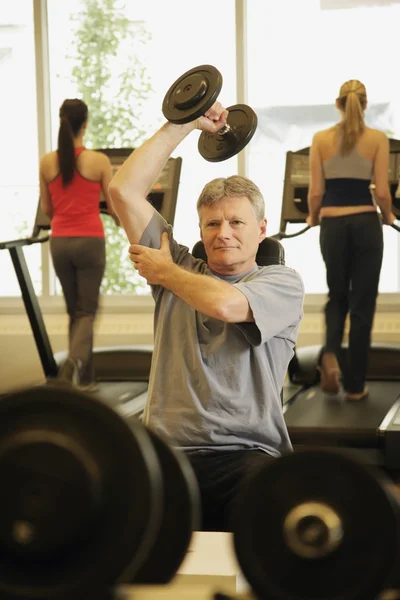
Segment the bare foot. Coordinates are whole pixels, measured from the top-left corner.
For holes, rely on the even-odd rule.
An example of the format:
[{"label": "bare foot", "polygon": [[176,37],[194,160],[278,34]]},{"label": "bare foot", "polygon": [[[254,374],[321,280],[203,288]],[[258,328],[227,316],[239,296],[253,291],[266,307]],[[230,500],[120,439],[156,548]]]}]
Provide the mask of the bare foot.
[{"label": "bare foot", "polygon": [[328,352],[323,354],[321,364],[318,368],[320,372],[321,378],[321,383],[320,381],[321,388],[324,392],[332,394],[336,394],[339,392],[340,388],[341,371],[335,353]]},{"label": "bare foot", "polygon": [[351,401],[359,401],[364,399],[368,396],[369,392],[368,388],[366,386],[363,391],[364,392],[356,393],[345,392],[344,396],[346,400]]}]

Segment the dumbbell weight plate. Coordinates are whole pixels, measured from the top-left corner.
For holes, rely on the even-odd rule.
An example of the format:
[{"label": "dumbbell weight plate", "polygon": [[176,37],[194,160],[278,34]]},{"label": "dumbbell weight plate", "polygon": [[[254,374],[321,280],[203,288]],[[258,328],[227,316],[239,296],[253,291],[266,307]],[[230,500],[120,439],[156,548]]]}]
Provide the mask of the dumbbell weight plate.
[{"label": "dumbbell weight plate", "polygon": [[[249,481],[240,499],[240,516],[235,523],[234,544],[238,561],[248,582],[260,598],[273,598],[277,600],[375,600],[395,565],[398,542],[398,507],[384,480],[379,478],[365,466],[342,454],[326,451],[310,451],[296,453],[278,459],[270,465],[256,472]],[[322,520],[315,509],[316,505],[322,508]]]},{"label": "dumbbell weight plate", "polygon": [[186,72],[174,82],[167,92],[163,100],[162,111],[166,119],[171,122],[177,124],[182,124],[190,122],[205,114],[217,99],[222,87],[222,75],[216,68],[210,65],[201,65]]},{"label": "dumbbell weight plate", "polygon": [[66,599],[97,596],[116,582],[129,582],[146,557],[161,523],[161,501],[162,495],[161,474],[155,451],[145,428],[138,422],[129,427],[117,413],[94,398],[65,386],[48,385],[12,393],[0,401],[0,588],[1,599]]},{"label": "dumbbell weight plate", "polygon": [[150,436],[155,448],[161,467],[164,494],[162,523],[149,554],[139,570],[133,578],[133,584],[165,584],[171,581],[187,554],[193,531],[200,527],[200,499],[197,481],[190,464],[182,452],[175,451],[158,435],[153,432],[149,431]]},{"label": "dumbbell weight plate", "polygon": [[211,162],[218,162],[226,160],[234,156],[242,150],[251,140],[256,130],[258,121],[257,116],[251,107],[243,104],[238,104],[226,108],[229,112],[227,123],[231,130],[224,134],[218,133],[213,134],[203,131],[199,138],[198,145],[198,149],[203,158]]}]

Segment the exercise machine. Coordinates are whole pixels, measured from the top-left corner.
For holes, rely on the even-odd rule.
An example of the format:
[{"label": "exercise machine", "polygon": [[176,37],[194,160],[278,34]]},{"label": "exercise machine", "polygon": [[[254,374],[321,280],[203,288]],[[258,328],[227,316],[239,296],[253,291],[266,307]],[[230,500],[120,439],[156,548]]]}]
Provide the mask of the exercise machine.
[{"label": "exercise machine", "polygon": [[[153,345],[133,345],[129,346],[99,347],[94,349],[94,366],[102,397],[121,412],[127,415],[133,414],[141,416],[147,397],[147,390]],[[11,258],[21,291],[23,301],[35,341],[45,378],[50,380],[56,377],[61,363],[67,356],[66,351],[54,354],[45,325],[38,300],[32,282],[24,254],[24,247],[39,243],[44,243],[49,240],[50,220],[41,209],[39,200],[32,234],[26,238],[0,242],[0,250],[8,250]],[[169,223],[173,224],[178,192],[182,160],[178,157],[169,159],[149,193],[148,200],[163,216]],[[114,172],[118,169],[133,150],[125,148],[121,149],[100,149],[109,156]],[[100,201],[100,211],[107,214],[107,207],[103,197]]]},{"label": "exercise machine", "polygon": [[[317,346],[298,348],[288,370],[289,380],[294,384],[302,385],[303,389],[290,400],[285,407],[285,418],[291,439],[295,446],[300,446],[313,444],[353,447],[366,451],[373,461],[384,464],[393,468],[395,464],[400,468],[400,461],[393,458],[393,442],[385,446],[385,439],[393,439],[400,435],[400,424],[396,418],[396,411],[391,410],[396,404],[400,395],[400,347],[395,345],[372,344],[369,359],[368,382],[369,396],[360,403],[346,403],[340,395],[333,397],[323,393],[319,386],[319,374],[317,368],[321,347]],[[287,152],[280,229],[274,237],[279,240],[291,238],[304,234],[309,230],[308,226],[293,233],[287,233],[287,224],[305,224],[308,213],[307,201],[309,178],[309,148],[304,148],[296,152]],[[390,139],[390,161],[389,178],[390,188],[393,199],[393,212],[400,218],[400,200],[396,198],[400,168],[400,140]],[[394,229],[400,230],[395,224]]]}]

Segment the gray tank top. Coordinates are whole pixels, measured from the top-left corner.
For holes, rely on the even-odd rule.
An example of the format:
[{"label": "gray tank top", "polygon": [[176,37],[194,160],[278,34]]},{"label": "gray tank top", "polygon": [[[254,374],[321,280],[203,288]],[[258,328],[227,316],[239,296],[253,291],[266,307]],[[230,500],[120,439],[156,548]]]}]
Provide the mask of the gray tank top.
[{"label": "gray tank top", "polygon": [[322,201],[322,207],[340,207],[373,205],[373,199],[370,190],[370,185],[373,172],[373,160],[362,157],[355,146],[349,154],[342,156],[338,152],[333,156],[327,160],[323,161],[322,165],[325,181],[325,192]]},{"label": "gray tank top", "polygon": [[342,156],[338,153],[323,162],[323,170],[325,179],[344,178],[371,180],[373,172],[373,160],[362,157],[355,146],[352,151],[346,156]]}]

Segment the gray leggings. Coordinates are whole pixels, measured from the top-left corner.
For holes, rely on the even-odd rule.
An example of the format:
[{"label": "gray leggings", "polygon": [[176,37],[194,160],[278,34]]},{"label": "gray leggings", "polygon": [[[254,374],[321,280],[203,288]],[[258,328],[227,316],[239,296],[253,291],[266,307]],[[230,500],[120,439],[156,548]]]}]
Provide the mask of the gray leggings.
[{"label": "gray leggings", "polygon": [[97,237],[52,237],[50,241],[50,248],[55,271],[60,281],[64,296],[69,317],[69,358],[80,359],[83,364],[81,375],[81,383],[85,385],[94,381],[94,375],[92,355],[93,343],[93,326],[98,307],[101,284],[106,264],[105,239]]}]

